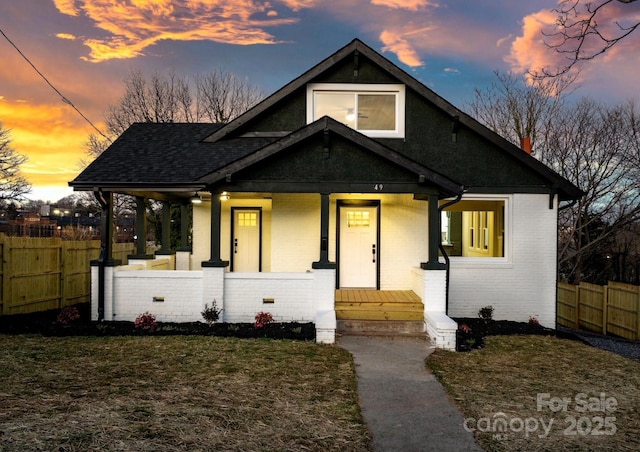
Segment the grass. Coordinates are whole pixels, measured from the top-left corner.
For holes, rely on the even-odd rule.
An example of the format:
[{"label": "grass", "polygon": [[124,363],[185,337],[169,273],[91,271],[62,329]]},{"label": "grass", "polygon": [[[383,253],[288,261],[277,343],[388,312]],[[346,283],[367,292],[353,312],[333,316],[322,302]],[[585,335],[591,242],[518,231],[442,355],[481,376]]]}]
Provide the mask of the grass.
[{"label": "grass", "polygon": [[[466,353],[455,353],[438,350],[427,358],[427,365],[442,383],[463,413],[469,427],[475,429],[476,438],[482,447],[490,451],[560,451],[581,450],[616,451],[640,449],[640,363],[575,341],[543,336],[493,336],[487,338],[485,348]],[[612,404],[601,403],[602,394],[604,400],[614,398],[617,404],[614,411]]]},{"label": "grass", "polygon": [[61,450],[69,451],[110,450],[162,451],[167,450],[346,450],[361,451],[370,450],[370,439],[359,410],[355,375],[351,355],[341,348],[297,341],[254,340],[196,336],[140,337],[53,337],[0,335],[0,449],[4,451]]}]

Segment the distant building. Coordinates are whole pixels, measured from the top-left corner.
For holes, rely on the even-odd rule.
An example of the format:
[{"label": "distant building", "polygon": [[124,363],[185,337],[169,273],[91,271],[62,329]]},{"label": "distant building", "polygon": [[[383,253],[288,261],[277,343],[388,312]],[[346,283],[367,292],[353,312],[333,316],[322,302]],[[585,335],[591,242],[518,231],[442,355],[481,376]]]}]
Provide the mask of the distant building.
[{"label": "distant building", "polygon": [[36,213],[27,213],[18,216],[14,219],[0,222],[0,232],[4,233],[11,236],[32,237],[55,237],[60,236],[60,230],[57,221],[51,219],[47,217],[43,217]]}]

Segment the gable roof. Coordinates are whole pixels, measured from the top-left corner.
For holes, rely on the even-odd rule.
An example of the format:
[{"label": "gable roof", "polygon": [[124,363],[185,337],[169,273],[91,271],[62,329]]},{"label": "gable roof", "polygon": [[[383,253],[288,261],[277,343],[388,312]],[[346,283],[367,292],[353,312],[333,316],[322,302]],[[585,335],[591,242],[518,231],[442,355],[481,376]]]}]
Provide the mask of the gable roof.
[{"label": "gable roof", "polygon": [[559,193],[561,199],[578,199],[584,194],[579,188],[535,158],[488,128],[464,112],[460,110],[400,68],[358,39],[354,40],[276,92],[248,111],[218,129],[203,140],[207,142],[215,142],[232,135],[234,131],[259,116],[295,91],[305,86],[340,61],[349,57],[356,58],[361,54],[383,69],[400,82],[416,92],[432,104],[451,117],[452,120],[468,128],[501,149],[513,158],[528,167],[533,171],[549,181]]},{"label": "gable roof", "polygon": [[333,133],[383,159],[416,175],[416,182],[432,185],[448,196],[454,196],[462,193],[464,189],[463,185],[452,180],[416,162],[372,139],[339,122],[325,115],[316,121],[297,130],[243,157],[228,164],[205,176],[201,177],[198,181],[210,185],[228,178],[238,171],[245,169],[250,166],[258,164],[275,155],[279,152],[303,141],[314,135],[329,133]]},{"label": "gable roof", "polygon": [[161,188],[165,191],[172,189],[204,189],[204,184],[197,181],[200,177],[251,153],[274,140],[273,138],[232,139],[216,143],[207,143],[202,140],[222,126],[218,124],[190,123],[134,123],[78,176],[68,184],[78,190],[100,188],[111,190],[124,189],[132,190],[137,188],[148,190]]},{"label": "gable roof", "polygon": [[305,137],[326,129],[409,171],[419,175],[424,182],[439,187],[445,193],[454,194],[460,192],[460,185],[442,174],[438,173],[383,145],[382,141],[370,138],[333,120],[328,119],[305,126],[292,133],[283,135],[245,134],[241,127],[267,114],[270,109],[347,58],[353,59],[354,71],[358,71],[358,59],[362,56],[416,93],[453,121],[465,127],[481,139],[545,181],[545,186],[563,200],[579,198],[583,194],[577,187],[519,148],[490,130],[451,104],[359,40],[355,39],[254,107],[225,125],[211,124],[135,123],[76,178],[68,184],[78,190],[102,189],[132,193],[143,192],[183,192],[201,190],[221,180],[222,175],[233,173],[255,164],[289,146],[294,145]]}]

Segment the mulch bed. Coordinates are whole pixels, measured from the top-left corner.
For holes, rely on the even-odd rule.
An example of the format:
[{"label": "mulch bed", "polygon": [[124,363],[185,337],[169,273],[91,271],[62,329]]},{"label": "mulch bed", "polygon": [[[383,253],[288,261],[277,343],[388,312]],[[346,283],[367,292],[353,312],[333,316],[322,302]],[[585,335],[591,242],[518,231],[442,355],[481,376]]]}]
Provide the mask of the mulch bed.
[{"label": "mulch bed", "polygon": [[275,322],[256,329],[253,323],[217,323],[212,325],[202,322],[187,322],[183,323],[165,322],[157,322],[157,327],[152,330],[144,330],[135,327],[134,322],[123,321],[105,322],[98,322],[90,321],[90,306],[86,303],[76,305],[80,315],[80,319],[64,325],[56,321],[59,310],[54,310],[29,314],[22,314],[7,316],[0,316],[0,334],[40,334],[44,336],[157,336],[180,335],[201,335],[225,337],[250,338],[288,339],[315,341],[315,325],[311,323],[286,322],[282,323]]},{"label": "mulch bed", "polygon": [[459,325],[456,335],[457,342],[456,347],[456,351],[469,351],[473,349],[482,348],[484,345],[484,339],[486,336],[507,335],[536,335],[557,336],[558,332],[554,329],[546,328],[538,324],[532,323],[503,320],[487,320],[479,318],[453,318]]}]

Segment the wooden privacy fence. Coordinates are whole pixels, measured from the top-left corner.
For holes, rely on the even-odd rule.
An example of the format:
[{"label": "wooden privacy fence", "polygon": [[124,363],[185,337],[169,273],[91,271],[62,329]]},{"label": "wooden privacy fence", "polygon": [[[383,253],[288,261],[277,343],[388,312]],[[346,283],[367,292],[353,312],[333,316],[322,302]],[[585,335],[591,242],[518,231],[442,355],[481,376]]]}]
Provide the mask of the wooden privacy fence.
[{"label": "wooden privacy fence", "polygon": [[[60,308],[78,303],[90,301],[90,261],[99,258],[100,241],[64,241],[59,238],[33,238],[11,237],[0,234],[0,255],[3,259],[0,263],[0,315],[36,312]],[[133,243],[119,243],[114,245],[114,258],[126,262],[127,256],[134,251]]]},{"label": "wooden privacy fence", "polygon": [[640,340],[640,286],[638,286],[610,281],[606,286],[602,286],[583,282],[576,286],[562,282],[558,283],[558,297],[557,320],[558,324],[566,327],[586,330],[602,334],[612,334],[632,340]]}]

